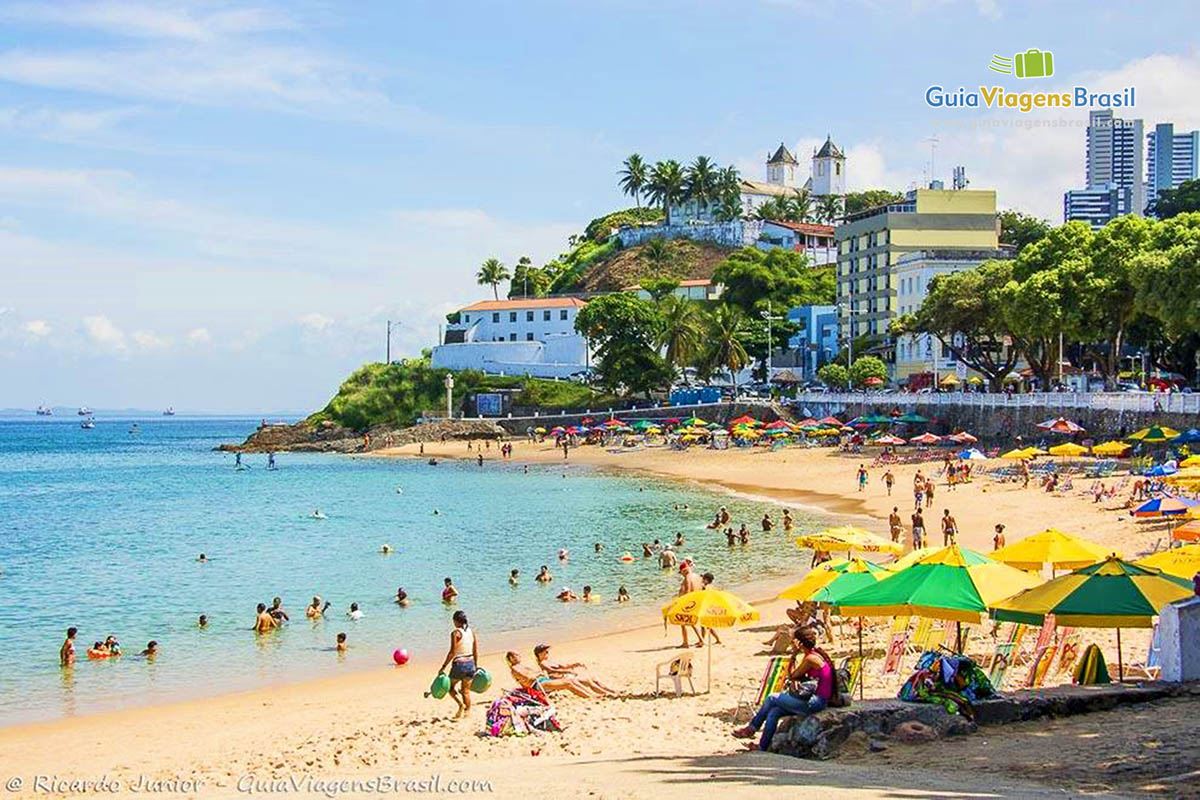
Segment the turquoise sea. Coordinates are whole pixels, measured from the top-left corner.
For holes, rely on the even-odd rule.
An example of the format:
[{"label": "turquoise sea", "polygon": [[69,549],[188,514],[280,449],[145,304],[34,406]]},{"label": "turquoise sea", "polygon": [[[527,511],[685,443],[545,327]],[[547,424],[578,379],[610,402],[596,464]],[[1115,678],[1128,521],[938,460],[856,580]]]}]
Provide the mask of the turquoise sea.
[{"label": "turquoise sea", "polygon": [[[356,459],[330,455],[279,454],[277,470],[267,471],[265,455],[246,456],[247,470],[234,470],[234,456],[211,449],[221,442],[240,441],[256,427],[257,419],[201,418],[107,418],[101,415],[94,430],[82,430],[76,418],[0,420],[0,724],[89,713],[143,703],[261,686],[386,665],[395,647],[426,655],[443,648],[451,611],[439,601],[443,577],[451,576],[461,593],[460,603],[487,644],[505,633],[543,628],[582,636],[614,626],[618,616],[661,604],[676,588],[677,577],[640,558],[640,542],[686,536],[683,551],[726,586],[795,572],[807,559],[780,533],[756,533],[763,506],[688,485],[570,465],[523,466],[518,454],[510,463],[447,462],[434,467],[417,460]],[[727,548],[724,538],[704,528],[719,503],[756,531],[749,547]],[[256,604],[280,595],[293,621],[281,631],[259,638],[250,632]],[[79,663],[72,671],[58,668],[57,651],[67,626],[77,625]],[[128,653],[120,659],[86,661],[84,650],[111,632]],[[589,583],[605,602],[593,605],[557,603],[552,594],[565,585],[578,592]],[[334,603],[325,621],[312,625],[303,610],[314,593]],[[347,631],[352,650],[341,660],[331,651],[337,631]],[[156,639],[162,652],[153,664],[131,656]],[[556,578],[550,589],[532,580],[540,564],[548,564]],[[825,522],[794,508],[800,530]],[[403,610],[392,601],[399,586],[406,588],[413,605]],[[623,582],[634,602],[619,608],[612,599]],[[345,617],[351,602],[358,602],[365,616],[356,622]],[[506,578],[513,567],[521,569],[521,586],[512,589]],[[206,631],[195,626],[201,612],[211,619]],[[624,565],[618,557],[626,549],[638,558]],[[559,548],[570,548],[569,561],[558,561]],[[378,552],[384,542],[396,549],[390,556]],[[308,518],[319,507],[328,519]]]}]

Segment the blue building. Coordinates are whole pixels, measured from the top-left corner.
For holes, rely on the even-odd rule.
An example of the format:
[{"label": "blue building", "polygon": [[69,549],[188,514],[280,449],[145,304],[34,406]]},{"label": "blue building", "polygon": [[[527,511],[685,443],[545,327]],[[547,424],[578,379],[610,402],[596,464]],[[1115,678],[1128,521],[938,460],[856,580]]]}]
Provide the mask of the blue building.
[{"label": "blue building", "polygon": [[838,350],[838,330],[837,309],[835,305],[809,305],[790,309],[787,313],[787,321],[801,325],[801,330],[789,339],[789,349],[796,353],[796,365],[800,371],[799,377],[806,381],[815,380],[817,368],[835,358]]}]

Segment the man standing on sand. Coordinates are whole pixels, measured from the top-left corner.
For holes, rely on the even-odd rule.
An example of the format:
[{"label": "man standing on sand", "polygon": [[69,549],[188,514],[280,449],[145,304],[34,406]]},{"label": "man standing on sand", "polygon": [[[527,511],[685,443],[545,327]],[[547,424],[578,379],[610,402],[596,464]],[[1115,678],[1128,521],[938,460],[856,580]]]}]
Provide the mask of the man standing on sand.
[{"label": "man standing on sand", "polygon": [[891,496],[894,483],[895,480],[894,475],[890,468],[885,472],[884,479],[887,495]]},{"label": "man standing on sand", "polygon": [[857,473],[858,489],[859,492],[863,492],[867,483],[868,477],[868,472],[863,464],[860,463]]},{"label": "man standing on sand", "polygon": [[60,665],[64,667],[74,666],[75,661],[75,649],[74,640],[77,634],[77,627],[68,627],[65,638],[60,650]]},{"label": "man standing on sand", "polygon": [[999,550],[1005,546],[1005,537],[1004,532],[1005,526],[1002,524],[996,524],[994,529],[995,533],[993,539],[993,550]]},{"label": "man standing on sand", "polygon": [[925,484],[925,480],[922,473],[919,469],[914,477],[913,487],[915,504],[915,508],[918,512],[922,507],[924,498]]},{"label": "man standing on sand", "polygon": [[898,507],[894,506],[889,518],[889,522],[891,537],[892,541],[898,543],[902,534],[902,521],[898,511]]},{"label": "man standing on sand", "polygon": [[[690,560],[684,560],[679,567],[679,573],[683,576],[678,593],[679,597],[693,591],[697,591],[703,588],[702,578],[694,571]],[[696,647],[703,647],[703,637],[699,630],[694,626],[683,625],[681,629],[682,633],[682,647],[686,648],[690,646],[688,636],[688,627],[692,628],[697,637]]]}]

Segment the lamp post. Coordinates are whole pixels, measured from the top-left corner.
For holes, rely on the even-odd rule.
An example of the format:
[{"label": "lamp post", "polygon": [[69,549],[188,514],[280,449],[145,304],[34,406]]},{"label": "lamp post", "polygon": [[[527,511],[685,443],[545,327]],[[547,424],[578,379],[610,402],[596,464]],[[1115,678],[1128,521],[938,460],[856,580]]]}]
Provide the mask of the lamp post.
[{"label": "lamp post", "polygon": [[872,312],[856,309],[843,302],[838,304],[838,309],[846,314],[848,318],[847,323],[847,333],[848,355],[847,370],[848,374],[848,388],[853,389],[852,381],[849,375],[853,362],[853,340],[854,336],[853,325],[851,315],[860,314],[868,314]]},{"label": "lamp post", "polygon": [[767,309],[759,313],[765,322],[767,337],[766,378],[769,384],[771,377],[772,361],[771,321],[783,321],[787,317],[777,316],[771,316],[771,310],[770,301],[767,301]]},{"label": "lamp post", "polygon": [[451,373],[447,373],[444,383],[446,391],[446,416],[449,420],[453,418],[452,411],[452,396],[454,385],[454,380]]},{"label": "lamp post", "polygon": [[387,320],[386,325],[386,359],[385,364],[390,365],[391,361],[390,356],[390,337],[393,324],[391,320]]}]

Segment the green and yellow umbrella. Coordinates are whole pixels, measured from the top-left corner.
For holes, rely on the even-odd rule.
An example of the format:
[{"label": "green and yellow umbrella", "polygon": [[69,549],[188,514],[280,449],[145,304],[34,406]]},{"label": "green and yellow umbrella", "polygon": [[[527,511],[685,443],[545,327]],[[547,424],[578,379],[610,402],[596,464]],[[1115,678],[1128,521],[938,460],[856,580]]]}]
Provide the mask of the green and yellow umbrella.
[{"label": "green and yellow umbrella", "polygon": [[1119,678],[1123,678],[1120,628],[1150,628],[1154,618],[1166,604],[1194,595],[1191,583],[1158,570],[1127,562],[1115,556],[1111,556],[1103,562],[1085,567],[991,604],[990,615],[997,620],[1040,626],[1048,614],[1053,614],[1057,623],[1070,626],[1117,629]]},{"label": "green and yellow umbrella", "polygon": [[885,552],[898,555],[903,553],[903,545],[875,535],[864,529],[853,526],[841,526],[826,529],[818,533],[801,535],[794,540],[799,547],[830,552]]},{"label": "green and yellow umbrella", "polygon": [[1180,435],[1180,432],[1171,428],[1164,426],[1152,426],[1140,430],[1126,437],[1128,440],[1137,441],[1141,441],[1145,443],[1164,443],[1173,439]]},{"label": "green and yellow umbrella", "polygon": [[1200,571],[1200,544],[1190,544],[1181,547],[1164,550],[1137,560],[1133,563],[1139,566],[1160,570],[1165,573],[1179,578],[1189,580]]},{"label": "green and yellow umbrella", "polygon": [[834,604],[838,613],[850,616],[886,616],[909,615],[959,622],[979,623],[992,604],[1041,582],[1038,577],[991,559],[977,552],[955,544],[938,550],[915,561],[911,566],[876,583],[844,597]]},{"label": "green and yellow umbrella", "polygon": [[1104,547],[1056,529],[1050,528],[992,552],[990,558],[1023,570],[1039,570],[1045,565],[1050,565],[1052,569],[1075,569],[1102,561],[1113,552],[1111,548]]},{"label": "green and yellow umbrella", "polygon": [[[760,620],[759,611],[731,592],[708,588],[682,594],[662,609],[664,623],[683,626],[687,625],[711,628],[725,628]],[[708,639],[708,691],[711,691],[711,646],[712,640],[711,635]]]},{"label": "green and yellow umbrella", "polygon": [[827,562],[819,565],[812,570],[798,583],[787,588],[777,596],[781,599],[830,603],[845,595],[874,583],[892,574],[890,568],[857,558],[851,558]]},{"label": "green and yellow umbrella", "polygon": [[898,557],[893,561],[886,564],[887,568],[893,572],[898,572],[910,566],[919,560],[943,548],[931,546],[915,549],[902,556]]}]

